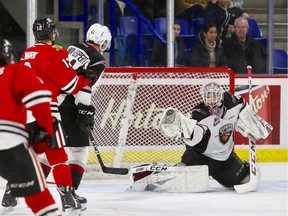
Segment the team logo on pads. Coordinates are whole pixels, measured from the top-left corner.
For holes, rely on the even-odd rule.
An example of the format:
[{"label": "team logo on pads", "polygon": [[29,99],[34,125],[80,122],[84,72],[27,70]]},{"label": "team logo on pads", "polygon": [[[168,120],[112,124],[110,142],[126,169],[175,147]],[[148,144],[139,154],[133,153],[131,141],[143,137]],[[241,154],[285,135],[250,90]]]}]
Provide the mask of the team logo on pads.
[{"label": "team logo on pads", "polygon": [[230,137],[233,132],[233,124],[229,124],[222,126],[219,130],[219,135],[220,141],[224,144],[226,144]]}]

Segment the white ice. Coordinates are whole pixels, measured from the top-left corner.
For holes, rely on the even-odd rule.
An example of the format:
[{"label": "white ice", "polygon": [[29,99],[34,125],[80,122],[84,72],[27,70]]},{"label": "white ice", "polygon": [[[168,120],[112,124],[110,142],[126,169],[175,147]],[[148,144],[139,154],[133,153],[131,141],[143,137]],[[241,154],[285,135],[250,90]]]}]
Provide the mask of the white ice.
[{"label": "white ice", "polygon": [[[88,199],[87,210],[81,215],[86,216],[166,216],[239,216],[288,216],[287,205],[287,163],[260,163],[261,173],[261,181],[259,191],[243,194],[239,194],[232,190],[228,190],[219,185],[216,181],[210,179],[209,186],[209,191],[205,193],[188,193],[184,194],[178,193],[135,192],[129,190],[129,181],[128,176],[124,179],[117,179],[109,177],[106,179],[84,180],[78,191],[79,195],[84,196]],[[32,215],[31,211],[27,208],[23,199],[20,199],[20,204],[8,215],[14,215],[21,216]],[[54,185],[48,185],[60,209],[60,199],[58,194]],[[1,199],[4,192],[6,182],[0,178],[0,193]]]}]

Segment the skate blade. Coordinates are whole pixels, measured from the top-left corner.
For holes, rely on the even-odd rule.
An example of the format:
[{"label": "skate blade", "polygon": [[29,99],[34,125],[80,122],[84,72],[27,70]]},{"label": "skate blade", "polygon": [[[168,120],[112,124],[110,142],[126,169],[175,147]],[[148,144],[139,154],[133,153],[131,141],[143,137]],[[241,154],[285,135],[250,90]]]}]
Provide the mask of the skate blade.
[{"label": "skate blade", "polygon": [[11,206],[7,207],[4,207],[2,210],[1,215],[5,215],[13,211],[14,209],[14,207],[9,207]]},{"label": "skate blade", "polygon": [[68,209],[64,209],[63,212],[64,213],[63,216],[81,216],[81,209],[77,209],[67,208]]},{"label": "skate blade", "polygon": [[86,204],[81,204],[81,208],[80,211],[82,211],[82,212],[86,210],[87,208]]}]

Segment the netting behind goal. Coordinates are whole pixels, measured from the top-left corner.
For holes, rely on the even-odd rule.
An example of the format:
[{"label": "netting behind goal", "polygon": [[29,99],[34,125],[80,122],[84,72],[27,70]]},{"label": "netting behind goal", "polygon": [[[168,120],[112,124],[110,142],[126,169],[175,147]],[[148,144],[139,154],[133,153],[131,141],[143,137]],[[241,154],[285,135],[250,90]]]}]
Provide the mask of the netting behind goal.
[{"label": "netting behind goal", "polygon": [[[117,167],[129,167],[136,164],[149,163],[153,162],[170,163],[174,164],[180,162],[185,146],[182,142],[176,142],[166,138],[161,134],[158,124],[164,110],[169,107],[173,107],[178,109],[183,113],[190,117],[192,107],[202,101],[199,91],[201,86],[209,82],[214,81],[222,85],[225,90],[234,91],[234,72],[225,68],[117,68],[108,68],[103,75],[101,80],[93,96],[93,105],[96,109],[95,124],[93,135],[99,148],[101,155],[106,166]],[[95,168],[98,163],[96,156],[91,147],[89,154],[88,164]]]}]

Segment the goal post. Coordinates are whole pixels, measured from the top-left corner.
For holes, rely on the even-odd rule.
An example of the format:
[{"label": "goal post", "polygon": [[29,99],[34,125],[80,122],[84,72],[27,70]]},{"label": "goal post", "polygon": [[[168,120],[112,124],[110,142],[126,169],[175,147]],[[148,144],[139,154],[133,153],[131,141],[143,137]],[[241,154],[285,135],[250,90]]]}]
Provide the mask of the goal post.
[{"label": "goal post", "polygon": [[[172,164],[180,162],[185,146],[183,142],[179,141],[178,142],[165,138],[161,133],[158,125],[163,111],[168,107],[173,107],[178,109],[183,113],[190,117],[192,108],[202,101],[199,91],[201,86],[213,81],[217,82],[225,89],[234,93],[234,72],[227,68],[107,68],[99,81],[92,98],[92,103],[96,110],[95,119],[95,125],[92,133],[100,151],[104,163],[112,167],[125,167],[129,168],[133,165],[156,162]],[[92,147],[89,153],[88,164],[96,166],[98,162]]]}]

